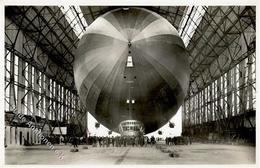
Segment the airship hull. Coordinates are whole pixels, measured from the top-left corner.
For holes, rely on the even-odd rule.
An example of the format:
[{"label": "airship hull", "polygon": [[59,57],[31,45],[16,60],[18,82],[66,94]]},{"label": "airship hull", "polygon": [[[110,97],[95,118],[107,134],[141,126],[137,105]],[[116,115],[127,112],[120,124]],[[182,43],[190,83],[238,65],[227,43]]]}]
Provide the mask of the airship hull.
[{"label": "airship hull", "polygon": [[74,73],[76,85],[81,99],[90,113],[101,123],[112,130],[117,131],[118,126],[122,121],[129,120],[135,120],[143,123],[145,134],[154,131],[169,121],[172,116],[174,116],[184,99],[188,88],[189,76],[188,54],[182,41],[174,27],[166,20],[157,14],[140,8],[131,8],[128,10],[118,9],[107,13],[99,18],[90,25],[80,41],[76,54],[74,65]]}]

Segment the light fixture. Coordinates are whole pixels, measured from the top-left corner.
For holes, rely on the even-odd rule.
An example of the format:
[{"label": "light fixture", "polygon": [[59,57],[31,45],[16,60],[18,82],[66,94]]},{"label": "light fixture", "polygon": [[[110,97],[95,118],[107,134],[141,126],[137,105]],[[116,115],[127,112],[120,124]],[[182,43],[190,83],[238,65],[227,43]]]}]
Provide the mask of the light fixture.
[{"label": "light fixture", "polygon": [[128,100],[127,98],[126,103],[129,104],[130,102],[129,98]]},{"label": "light fixture", "polygon": [[132,100],[132,104],[136,103],[135,102],[135,100]]}]

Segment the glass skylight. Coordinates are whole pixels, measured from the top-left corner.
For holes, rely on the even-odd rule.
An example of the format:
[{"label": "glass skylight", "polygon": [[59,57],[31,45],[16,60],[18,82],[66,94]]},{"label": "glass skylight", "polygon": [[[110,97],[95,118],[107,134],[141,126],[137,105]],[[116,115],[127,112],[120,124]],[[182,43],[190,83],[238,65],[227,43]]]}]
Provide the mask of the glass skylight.
[{"label": "glass skylight", "polygon": [[197,27],[200,23],[207,9],[207,7],[203,6],[188,6],[185,13],[183,18],[182,18],[178,32],[179,32],[179,34],[183,40],[186,47],[187,47],[190,41],[190,40],[195,32]]},{"label": "glass skylight", "polygon": [[66,19],[73,29],[73,30],[79,39],[81,38],[84,33],[86,27],[88,26],[86,21],[81,10],[79,6],[59,6],[61,11],[62,11],[65,16]]}]

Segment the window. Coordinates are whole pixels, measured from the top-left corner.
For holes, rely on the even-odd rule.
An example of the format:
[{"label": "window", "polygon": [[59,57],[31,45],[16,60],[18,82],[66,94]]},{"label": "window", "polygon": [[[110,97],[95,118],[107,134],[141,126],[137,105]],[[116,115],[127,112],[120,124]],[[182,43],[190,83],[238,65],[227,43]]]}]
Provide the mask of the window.
[{"label": "window", "polygon": [[28,115],[29,113],[28,114],[27,103],[28,95],[25,95],[24,98],[23,107],[23,111],[24,113],[22,114]]},{"label": "window", "polygon": [[127,63],[126,67],[133,67],[133,63],[132,56],[128,56],[127,59]]},{"label": "window", "polygon": [[34,90],[34,82],[35,78],[34,80],[35,76],[35,69],[36,68],[32,67],[32,87]]},{"label": "window", "polygon": [[180,24],[179,33],[184,42],[185,46],[188,46],[190,40],[195,32],[195,31],[200,23],[206,11],[207,7],[199,6],[189,6],[185,12],[184,16]]},{"label": "window", "polygon": [[18,82],[18,59],[20,59],[16,56],[14,56],[14,78],[15,82]]},{"label": "window", "polygon": [[60,9],[65,16],[66,19],[71,26],[74,32],[77,36],[79,38],[81,38],[84,32],[86,27],[87,27],[87,23],[79,6],[60,6],[59,5]]},{"label": "window", "polygon": [[6,49],[7,55],[6,53],[5,64],[5,75],[8,80],[10,77],[10,67],[11,53],[7,50]]},{"label": "window", "polygon": [[29,75],[28,70],[28,64],[29,63],[25,62],[24,74],[25,82],[25,86],[28,87],[28,79]]},{"label": "window", "polygon": [[10,85],[8,85],[5,90],[5,111],[9,111],[9,110],[10,106],[9,108],[10,104],[9,106],[10,96]]}]

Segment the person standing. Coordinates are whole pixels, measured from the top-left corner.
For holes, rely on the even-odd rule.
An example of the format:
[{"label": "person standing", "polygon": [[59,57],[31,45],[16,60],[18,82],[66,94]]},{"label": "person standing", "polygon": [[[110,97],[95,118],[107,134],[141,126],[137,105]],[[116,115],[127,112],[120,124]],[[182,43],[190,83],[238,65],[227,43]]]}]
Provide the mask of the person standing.
[{"label": "person standing", "polygon": [[102,145],[102,137],[100,137],[98,138],[99,146],[100,148]]},{"label": "person standing", "polygon": [[105,147],[106,142],[106,138],[104,137],[102,137],[102,147]]},{"label": "person standing", "polygon": [[151,146],[151,142],[149,136],[147,139],[147,144],[150,144]]},{"label": "person standing", "polygon": [[134,137],[131,137],[132,148],[133,146],[134,148],[135,142],[135,141]]},{"label": "person standing", "polygon": [[153,146],[155,143],[155,137],[153,135],[151,138],[151,145]]},{"label": "person standing", "polygon": [[126,137],[124,137],[123,140],[124,147],[126,147],[127,141]]},{"label": "person standing", "polygon": [[106,147],[109,147],[109,137],[106,136]]},{"label": "person standing", "polygon": [[122,136],[120,136],[119,139],[119,147],[121,147],[122,143]]},{"label": "person standing", "polygon": [[77,137],[75,135],[72,139],[72,144],[74,148],[78,148],[77,141]]},{"label": "person standing", "polygon": [[138,147],[139,137],[137,135],[135,138],[135,146]]},{"label": "person standing", "polygon": [[115,144],[117,148],[118,146],[118,136],[116,136],[115,139]]},{"label": "person standing", "polygon": [[144,146],[147,147],[148,139],[148,137],[146,135],[144,138]]},{"label": "person standing", "polygon": [[112,145],[114,148],[115,143],[115,139],[112,135],[111,141],[112,139]]}]

